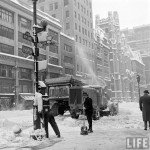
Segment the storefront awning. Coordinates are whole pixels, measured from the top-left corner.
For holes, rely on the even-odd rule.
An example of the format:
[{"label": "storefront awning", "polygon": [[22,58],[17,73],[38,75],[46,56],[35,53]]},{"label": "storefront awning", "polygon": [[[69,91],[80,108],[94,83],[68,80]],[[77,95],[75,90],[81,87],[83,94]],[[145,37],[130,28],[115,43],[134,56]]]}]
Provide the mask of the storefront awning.
[{"label": "storefront awning", "polygon": [[21,97],[22,98],[26,101],[33,100],[34,102],[34,95],[20,95]]}]

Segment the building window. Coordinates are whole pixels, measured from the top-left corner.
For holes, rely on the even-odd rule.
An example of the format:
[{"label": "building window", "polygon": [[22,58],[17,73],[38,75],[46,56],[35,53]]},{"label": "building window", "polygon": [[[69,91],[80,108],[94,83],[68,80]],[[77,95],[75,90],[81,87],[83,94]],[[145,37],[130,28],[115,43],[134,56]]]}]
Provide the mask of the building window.
[{"label": "building window", "polygon": [[66,23],[66,30],[70,29],[70,23]]},{"label": "building window", "polygon": [[2,7],[0,7],[0,19],[7,22],[12,23],[14,23],[14,13],[11,12]]},{"label": "building window", "polygon": [[29,20],[26,18],[19,15],[18,18],[18,26],[25,29],[31,30],[31,20]]},{"label": "building window", "polygon": [[72,57],[64,56],[64,63],[74,64],[73,63],[73,58]]},{"label": "building window", "polygon": [[77,1],[75,0],[74,1],[74,5],[76,6]]},{"label": "building window", "polygon": [[78,14],[78,19],[80,22],[80,14]]},{"label": "building window", "polygon": [[14,39],[14,30],[1,25],[0,26],[0,36],[5,37],[10,39]]},{"label": "building window", "polygon": [[79,37],[79,41],[81,44],[82,40],[81,42],[81,37]]},{"label": "building window", "polygon": [[42,6],[41,5],[40,10],[44,12],[44,6]]},{"label": "building window", "polygon": [[65,68],[65,74],[68,74],[73,75],[73,69],[67,68]]},{"label": "building window", "polygon": [[69,4],[69,0],[64,0],[64,6],[68,5]]},{"label": "building window", "polygon": [[52,17],[56,18],[56,14],[52,14]]},{"label": "building window", "polygon": [[31,76],[32,72],[31,74],[31,69],[21,68],[20,69],[20,79],[27,79],[31,80]]},{"label": "building window", "polygon": [[77,18],[77,14],[76,11],[74,12],[75,18]]},{"label": "building window", "polygon": [[66,14],[66,18],[70,17],[69,16],[69,11],[67,9]]},{"label": "building window", "polygon": [[79,24],[79,32],[81,32],[81,26]]},{"label": "building window", "polygon": [[78,36],[76,34],[75,38],[76,36],[76,43],[78,40]]},{"label": "building window", "polygon": [[77,30],[77,23],[75,23],[75,30]]},{"label": "building window", "polygon": [[56,45],[50,45],[49,47],[49,51],[55,53],[59,54],[58,53],[58,46]]},{"label": "building window", "polygon": [[49,11],[53,11],[53,3],[49,5]]},{"label": "building window", "polygon": [[59,65],[59,59],[54,57],[49,57],[49,62],[50,64]]},{"label": "building window", "polygon": [[80,9],[80,3],[78,1],[78,9]]},{"label": "building window", "polygon": [[82,34],[84,34],[84,28],[82,26]]},{"label": "building window", "polygon": [[72,52],[72,46],[70,46],[66,44],[64,44],[64,50],[68,52]]},{"label": "building window", "polygon": [[0,52],[14,55],[14,47],[12,46],[1,43],[0,44]]},{"label": "building window", "polygon": [[7,77],[7,69],[5,65],[0,65],[0,76],[3,77]]},{"label": "building window", "polygon": [[79,71],[79,65],[77,63],[77,71]]},{"label": "building window", "polygon": [[55,10],[58,9],[58,2],[55,2]]}]

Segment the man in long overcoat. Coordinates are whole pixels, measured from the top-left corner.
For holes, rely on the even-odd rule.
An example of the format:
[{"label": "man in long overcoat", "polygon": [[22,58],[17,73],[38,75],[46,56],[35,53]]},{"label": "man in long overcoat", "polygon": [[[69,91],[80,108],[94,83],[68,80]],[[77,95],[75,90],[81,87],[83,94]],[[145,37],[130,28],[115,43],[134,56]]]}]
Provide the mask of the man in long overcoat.
[{"label": "man in long overcoat", "polygon": [[85,114],[87,117],[88,122],[89,126],[88,132],[90,133],[93,132],[92,127],[92,122],[93,108],[92,100],[85,91],[84,93],[83,91],[83,96],[85,100],[84,102]]},{"label": "man in long overcoat", "polygon": [[144,130],[147,130],[147,122],[149,122],[149,129],[150,127],[150,96],[148,90],[145,90],[144,93],[144,95],[140,97],[139,106],[140,104],[140,109],[142,112],[144,124]]}]

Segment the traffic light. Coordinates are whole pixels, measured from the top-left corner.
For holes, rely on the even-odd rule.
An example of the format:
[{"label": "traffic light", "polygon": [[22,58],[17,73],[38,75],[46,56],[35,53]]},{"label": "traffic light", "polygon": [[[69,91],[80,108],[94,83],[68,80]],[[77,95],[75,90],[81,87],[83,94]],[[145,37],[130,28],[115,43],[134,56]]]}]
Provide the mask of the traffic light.
[{"label": "traffic light", "polygon": [[43,31],[46,31],[47,25],[47,21],[43,20],[40,22],[40,25],[33,25],[33,29],[34,27],[37,34]]}]

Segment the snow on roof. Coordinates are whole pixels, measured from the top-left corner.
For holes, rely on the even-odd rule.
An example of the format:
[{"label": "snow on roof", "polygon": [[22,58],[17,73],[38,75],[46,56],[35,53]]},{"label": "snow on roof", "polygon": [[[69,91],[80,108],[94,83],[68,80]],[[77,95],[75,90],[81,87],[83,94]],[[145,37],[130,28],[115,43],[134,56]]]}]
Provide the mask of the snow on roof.
[{"label": "snow on roof", "polygon": [[60,32],[60,34],[72,40],[75,40],[74,37],[71,37],[62,32]]},{"label": "snow on roof", "polygon": [[132,57],[131,60],[135,60],[142,64],[143,65],[145,65],[142,60],[142,58],[140,52],[136,51],[132,51],[133,55],[133,59]]}]

